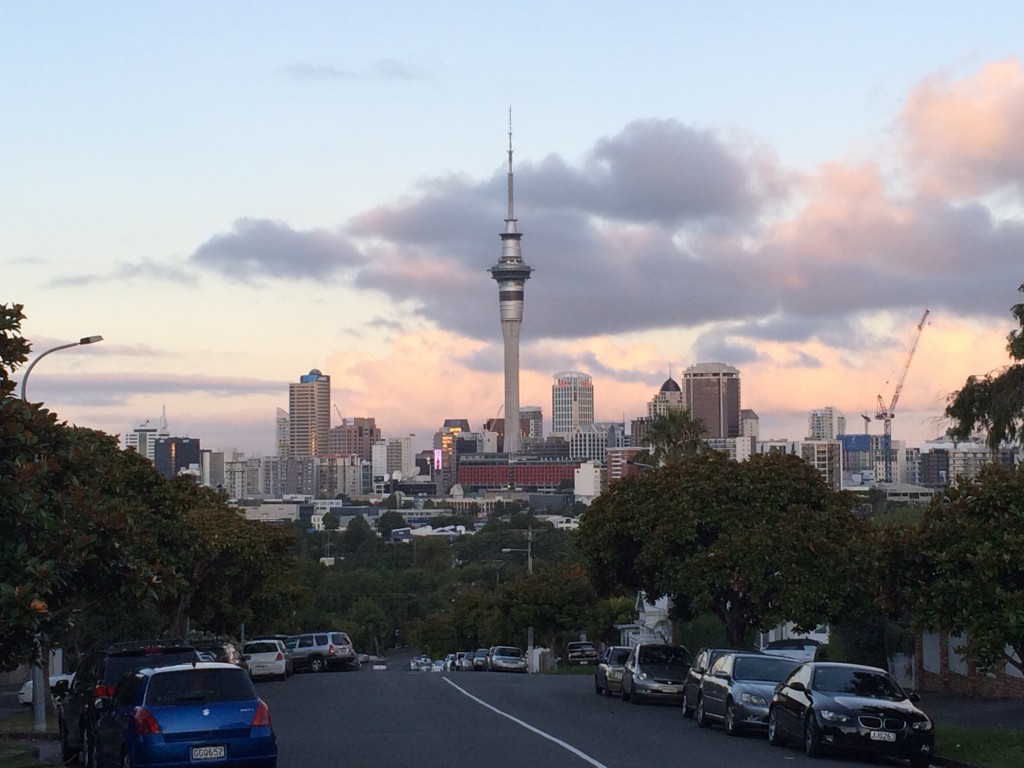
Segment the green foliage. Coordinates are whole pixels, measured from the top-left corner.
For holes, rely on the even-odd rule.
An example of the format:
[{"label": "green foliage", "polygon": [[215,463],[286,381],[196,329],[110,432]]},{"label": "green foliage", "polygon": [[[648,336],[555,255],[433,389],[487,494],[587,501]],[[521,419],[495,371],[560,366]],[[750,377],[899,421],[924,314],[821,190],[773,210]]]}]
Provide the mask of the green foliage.
[{"label": "green foliage", "polygon": [[621,594],[642,590],[652,597],[671,594],[677,617],[684,620],[709,611],[719,616],[731,645],[742,645],[747,628],[765,628],[790,620],[805,628],[828,621],[843,610],[866,568],[867,557],[860,547],[864,524],[851,515],[852,497],[830,490],[815,469],[796,457],[776,454],[760,455],[741,463],[709,450],[682,461],[617,481],[592,504],[590,512],[582,519],[576,542],[600,592]]},{"label": "green foliage", "polygon": [[[1024,427],[1024,364],[1017,362],[982,376],[970,376],[962,388],[951,396],[944,413],[951,421],[950,435],[956,440],[968,440],[978,428],[987,431],[986,444],[995,453],[1005,442],[1019,443]],[[1024,303],[1018,303],[1010,309],[1021,328],[1009,332],[1007,350],[1012,360],[1024,361]],[[1017,290],[1024,293],[1024,284]]]},{"label": "green foliage", "polygon": [[677,628],[677,641],[684,646],[695,655],[701,647],[727,647],[728,643],[724,627],[718,616],[710,613],[704,613],[687,622],[680,623]]},{"label": "green foliage", "polygon": [[928,507],[920,528],[905,528],[889,538],[888,560],[881,565],[889,578],[884,581],[884,606],[891,610],[898,609],[911,614],[917,627],[967,634],[966,646],[958,649],[984,667],[1005,663],[1024,671],[1017,655],[1024,647],[1024,473],[988,465],[974,480],[962,480],[956,487],[947,487]]},{"label": "green foliage", "polygon": [[651,419],[644,434],[644,444],[649,446],[650,463],[656,466],[677,463],[701,450],[707,430],[702,420],[693,416],[689,409],[671,407]]}]

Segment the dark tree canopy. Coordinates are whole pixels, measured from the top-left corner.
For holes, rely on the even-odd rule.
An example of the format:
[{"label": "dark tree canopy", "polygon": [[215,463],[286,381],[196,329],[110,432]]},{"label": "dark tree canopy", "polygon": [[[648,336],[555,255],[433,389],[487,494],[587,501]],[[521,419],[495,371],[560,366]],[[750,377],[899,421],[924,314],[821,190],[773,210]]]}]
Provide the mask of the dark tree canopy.
[{"label": "dark tree canopy", "polygon": [[[994,452],[1006,443],[1019,443],[1024,431],[1024,362],[1024,329],[1024,303],[1017,303],[1010,309],[1021,328],[1009,332],[1007,350],[1012,360],[1019,361],[981,376],[970,376],[962,388],[951,396],[944,414],[951,420],[950,434],[954,439],[967,440],[979,429],[987,431],[986,444]],[[1024,293],[1024,284],[1017,290]]]},{"label": "dark tree canopy", "polygon": [[776,454],[758,455],[743,463],[710,450],[682,461],[618,481],[595,501],[581,522],[577,542],[599,590],[607,594],[640,589],[652,597],[669,594],[681,619],[712,611],[721,619],[731,643],[742,644],[747,628],[764,628],[789,620],[808,627],[830,619],[843,608],[853,584],[864,583],[854,573],[865,565],[858,551],[863,524],[850,513],[852,498],[828,489],[819,472],[796,456]]}]

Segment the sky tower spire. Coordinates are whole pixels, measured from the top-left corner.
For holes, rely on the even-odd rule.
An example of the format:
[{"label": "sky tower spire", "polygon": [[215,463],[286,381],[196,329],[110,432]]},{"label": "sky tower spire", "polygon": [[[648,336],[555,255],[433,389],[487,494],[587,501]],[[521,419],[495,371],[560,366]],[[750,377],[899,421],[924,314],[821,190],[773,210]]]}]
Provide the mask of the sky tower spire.
[{"label": "sky tower spire", "polygon": [[520,242],[522,235],[518,232],[513,205],[512,132],[510,107],[509,112],[508,181],[508,211],[505,230],[500,236],[502,243],[501,254],[498,263],[489,268],[492,277],[499,285],[499,311],[504,347],[504,453],[511,454],[519,452],[521,442],[519,380],[519,342],[523,311],[525,282],[530,278],[533,268],[525,264],[522,257]]}]

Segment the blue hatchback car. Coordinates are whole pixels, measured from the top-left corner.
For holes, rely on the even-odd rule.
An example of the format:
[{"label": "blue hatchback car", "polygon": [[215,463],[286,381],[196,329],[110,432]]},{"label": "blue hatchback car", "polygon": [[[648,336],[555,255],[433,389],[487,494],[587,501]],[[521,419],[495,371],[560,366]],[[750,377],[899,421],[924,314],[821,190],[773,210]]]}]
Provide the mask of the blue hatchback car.
[{"label": "blue hatchback car", "polygon": [[258,697],[248,673],[236,665],[213,662],[200,662],[137,671],[125,676],[119,683],[112,699],[99,702],[95,747],[96,764],[101,768],[145,768],[149,766],[193,768],[202,765],[277,768],[277,745],[267,705]]}]

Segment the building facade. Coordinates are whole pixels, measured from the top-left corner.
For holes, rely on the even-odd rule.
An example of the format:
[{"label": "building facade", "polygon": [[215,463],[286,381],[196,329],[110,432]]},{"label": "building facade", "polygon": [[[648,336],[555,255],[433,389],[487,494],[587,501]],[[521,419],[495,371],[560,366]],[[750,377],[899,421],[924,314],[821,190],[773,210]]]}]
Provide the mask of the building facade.
[{"label": "building facade", "polygon": [[740,418],[741,406],[740,373],[735,367],[722,363],[699,363],[686,369],[682,378],[685,404],[693,416],[705,424],[708,438],[731,438],[740,436]]},{"label": "building facade", "polygon": [[569,436],[585,428],[589,428],[594,422],[594,393],[592,377],[585,373],[569,371],[555,374],[552,389],[552,435]]},{"label": "building facade", "polygon": [[381,439],[381,431],[375,423],[375,417],[356,417],[354,418],[343,418],[340,425],[330,428],[328,436],[327,449],[327,454],[344,456],[357,455],[361,460],[372,461],[372,446]]},{"label": "building facade", "polygon": [[308,374],[301,376],[298,383],[290,383],[289,388],[289,431],[287,456],[295,457],[311,457],[327,454],[330,428],[330,377],[316,369],[312,369]]},{"label": "building facade", "polygon": [[836,440],[841,435],[846,434],[846,417],[837,409],[829,405],[828,407],[810,410],[808,414],[808,427],[807,440]]}]

